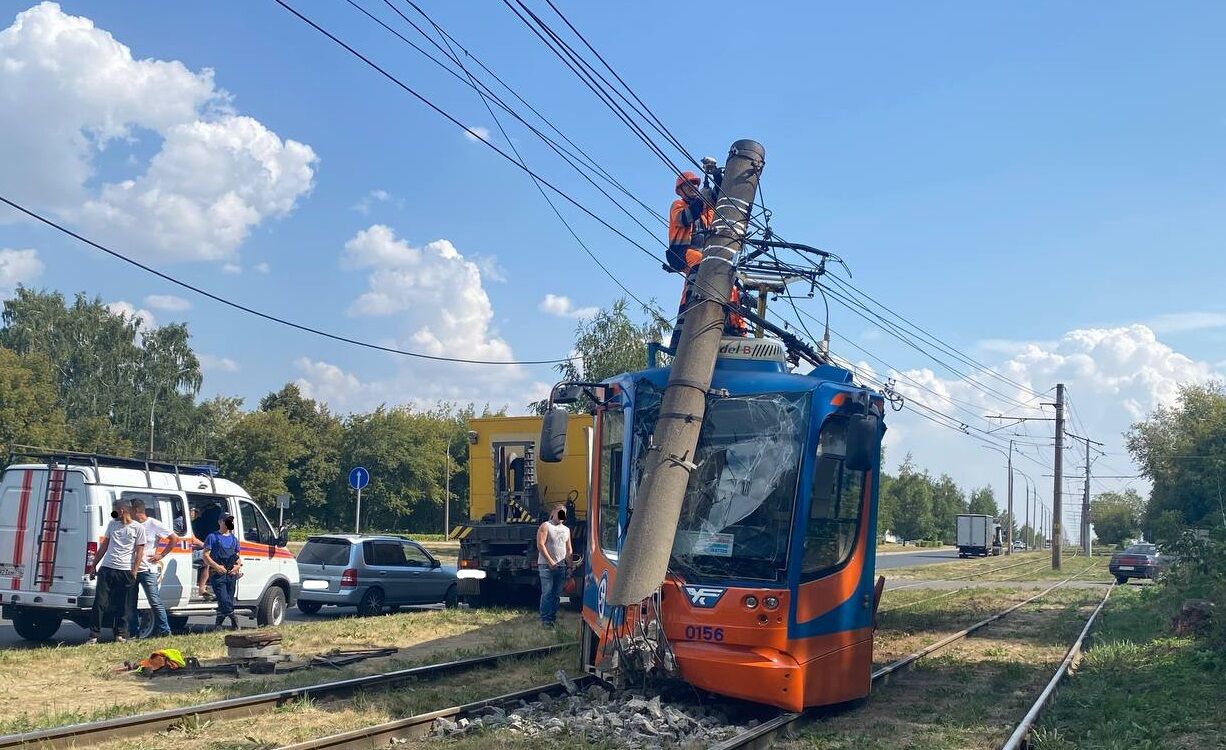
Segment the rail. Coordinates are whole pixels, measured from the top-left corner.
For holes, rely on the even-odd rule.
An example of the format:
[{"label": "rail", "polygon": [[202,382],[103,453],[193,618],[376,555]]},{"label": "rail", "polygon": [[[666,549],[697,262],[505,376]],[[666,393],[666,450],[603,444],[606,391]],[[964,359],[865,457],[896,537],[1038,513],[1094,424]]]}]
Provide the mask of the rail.
[{"label": "rail", "polygon": [[[874,671],[871,676],[873,686],[888,682],[890,676],[907,668],[920,659],[940,649],[964,638],[1026,605],[1035,601],[1070,582],[1086,571],[1083,570],[1026,599],[923,648]],[[818,709],[810,709],[803,712],[791,712],[783,713],[737,736],[710,746],[708,750],[754,750],[771,747],[783,733],[790,731],[803,720],[817,716]]]},{"label": "rail", "polygon": [[212,720],[240,718],[264,712],[288,703],[308,698],[343,695],[366,689],[384,687],[413,679],[466,671],[521,657],[542,656],[573,646],[572,642],[414,667],[382,673],[280,690],[254,695],[94,722],[0,736],[0,750],[11,748],[37,747],[41,750],[88,746],[110,740],[135,737],[171,728],[190,716]]},{"label": "rail", "polygon": [[1106,604],[1115,584],[1113,583],[1108,589],[1102,600],[1088,619],[1079,636],[1069,649],[1053,676],[1007,741],[1002,746],[1002,750],[1020,750],[1023,746],[1042,712],[1051,701],[1059,683],[1076,664],[1080,660],[1082,653],[1082,646],[1093,625]]},{"label": "rail", "polygon": [[[454,721],[475,714],[486,707],[512,703],[522,700],[531,700],[541,693],[556,695],[565,691],[565,687],[560,681],[457,706],[434,711],[294,744],[283,746],[277,750],[368,750],[373,747],[384,747],[397,741],[429,735],[436,719],[443,718]],[[582,688],[596,680],[590,674],[573,679],[574,686]]]}]

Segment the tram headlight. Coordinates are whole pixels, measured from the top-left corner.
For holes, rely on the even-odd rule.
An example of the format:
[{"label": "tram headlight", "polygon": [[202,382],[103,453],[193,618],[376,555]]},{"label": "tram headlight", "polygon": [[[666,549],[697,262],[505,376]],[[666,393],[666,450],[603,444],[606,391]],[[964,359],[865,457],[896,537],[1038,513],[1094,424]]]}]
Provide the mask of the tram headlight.
[{"label": "tram headlight", "polygon": [[757,608],[759,602],[756,596],[752,595],[747,595],[743,600],[744,605],[749,609],[753,609]]},{"label": "tram headlight", "polygon": [[766,609],[770,610],[774,610],[778,608],[779,604],[779,599],[774,596],[768,596],[764,598],[763,603]]}]

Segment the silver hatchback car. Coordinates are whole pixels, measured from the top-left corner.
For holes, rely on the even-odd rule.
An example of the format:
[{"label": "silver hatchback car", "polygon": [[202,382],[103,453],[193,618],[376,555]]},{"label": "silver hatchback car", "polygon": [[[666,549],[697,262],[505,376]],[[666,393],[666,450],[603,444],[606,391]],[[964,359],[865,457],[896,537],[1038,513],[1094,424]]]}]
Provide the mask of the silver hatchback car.
[{"label": "silver hatchback car", "polygon": [[356,607],[360,615],[377,615],[400,606],[443,603],[450,608],[458,605],[457,567],[443,564],[415,542],[404,537],[377,535],[335,535],[311,536],[296,557],[302,586],[297,605],[304,614],[315,614],[325,605]]}]

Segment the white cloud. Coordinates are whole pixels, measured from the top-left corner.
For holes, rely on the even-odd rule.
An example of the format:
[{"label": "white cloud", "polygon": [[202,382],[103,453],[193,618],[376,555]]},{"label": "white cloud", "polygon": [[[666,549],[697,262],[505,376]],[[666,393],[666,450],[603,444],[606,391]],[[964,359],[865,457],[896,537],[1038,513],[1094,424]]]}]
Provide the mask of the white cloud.
[{"label": "white cloud", "polygon": [[271,272],[271,265],[267,262],[260,262],[252,266],[253,270],[257,272],[263,274],[267,274]]},{"label": "white cloud", "polygon": [[[365,317],[394,317],[400,332],[389,345],[426,354],[495,361],[514,361],[514,352],[493,328],[494,310],[483,284],[484,278],[480,264],[460,253],[451,242],[441,239],[417,247],[398,237],[390,227],[376,224],[356,233],[345,245],[340,261],[343,268],[367,273],[368,289],[350,305],[349,315]],[[372,380],[358,375],[351,367],[305,357],[294,362],[302,375],[298,383],[305,392],[340,411],[370,409],[382,403],[427,405],[440,401],[488,403],[520,413],[540,390],[529,381],[526,368],[516,365],[479,365],[398,359],[393,374]]]},{"label": "white cloud", "polygon": [[402,207],[403,201],[394,198],[392,194],[385,190],[381,189],[376,189],[370,191],[367,195],[363,196],[351,209],[365,216],[370,214],[371,210],[375,203],[383,203],[394,202],[398,207]]},{"label": "white cloud", "polygon": [[[228,94],[215,86],[211,69],[192,72],[180,62],[133,58],[132,51],[87,18],[65,14],[55,3],[43,3],[17,15],[12,25],[0,32],[0,164],[0,190],[19,193],[32,204],[78,222],[98,237],[143,257],[175,261],[231,259],[251,229],[267,219],[285,216],[312,186],[316,156],[309,146],[279,137],[258,121],[234,112]],[[97,172],[96,156],[117,141],[160,137],[160,149],[136,178],[113,182]]]},{"label": "white cloud", "polygon": [[[1112,328],[1088,328],[1069,331],[1054,342],[1009,342],[1008,353],[995,367],[997,372],[1029,389],[1025,390],[982,375],[978,383],[1024,403],[1024,407],[957,379],[948,378],[923,368],[887,374],[897,378],[897,390],[907,398],[909,407],[886,417],[892,433],[888,455],[891,470],[910,451],[919,465],[936,473],[947,472],[966,485],[993,484],[1002,506],[1005,495],[1003,458],[979,446],[979,442],[923,419],[917,402],[951,415],[960,421],[985,430],[1004,423],[982,419],[989,413],[1051,418],[1054,410],[1036,404],[1054,401],[1053,386],[1065,383],[1070,403],[1067,430],[1105,443],[1104,450],[1113,455],[1095,469],[1101,474],[1132,474],[1122,437],[1132,423],[1146,417],[1153,408],[1173,402],[1180,384],[1220,377],[1221,366],[1194,360],[1163,343],[1149,326],[1137,324]],[[1038,421],[994,433],[997,438],[1019,440],[1021,453],[1049,465],[1052,461],[1052,422]],[[1030,475],[1048,505],[1051,491],[1050,469],[1025,458],[1015,458],[1015,466]],[[1065,458],[1066,476],[1080,475],[1085,454],[1070,449]],[[1127,483],[1102,480],[1091,486],[1094,493]],[[1015,504],[1024,498],[1021,479],[1015,483]],[[1080,492],[1069,506],[1079,507]],[[940,396],[919,389],[917,382]],[[1030,391],[1045,394],[1036,399]],[[948,402],[957,401],[965,410]]]},{"label": "white cloud", "polygon": [[202,370],[206,372],[224,372],[231,373],[238,372],[240,368],[237,362],[231,358],[205,353],[197,353],[197,357],[200,363]]},{"label": "white cloud", "polygon": [[149,295],[144,300],[146,305],[153,309],[171,312],[182,312],[191,308],[191,304],[188,300],[172,295]]},{"label": "white cloud", "polygon": [[157,327],[157,321],[153,313],[146,309],[138,308],[134,305],[126,301],[121,300],[105,304],[105,307],[112,313],[138,322],[141,329],[147,330]]},{"label": "white cloud", "polygon": [[1160,315],[1149,321],[1148,326],[1158,333],[1176,333],[1226,327],[1226,312],[1200,311],[1196,312],[1173,313]]},{"label": "white cloud", "polygon": [[234,263],[224,263],[221,268],[221,271],[226,274],[233,275],[241,274],[243,269],[241,265]]},{"label": "white cloud", "polygon": [[539,310],[548,314],[560,317],[580,319],[589,319],[595,316],[599,311],[598,307],[590,307],[575,308],[569,297],[547,293],[544,298],[538,305]]},{"label": "white cloud", "polygon": [[488,127],[480,126],[469,126],[469,132],[464,132],[464,137],[472,142],[485,141],[489,141],[491,132]]},{"label": "white cloud", "polygon": [[12,291],[18,284],[27,284],[41,276],[44,269],[44,265],[35,249],[0,249],[0,290]]}]

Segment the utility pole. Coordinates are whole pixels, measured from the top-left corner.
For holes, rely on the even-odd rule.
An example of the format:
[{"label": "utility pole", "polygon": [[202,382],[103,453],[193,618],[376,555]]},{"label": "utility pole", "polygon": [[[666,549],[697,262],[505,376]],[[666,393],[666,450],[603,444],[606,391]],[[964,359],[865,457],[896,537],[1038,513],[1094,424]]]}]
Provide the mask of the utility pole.
[{"label": "utility pole", "polygon": [[1025,527],[1030,530],[1030,539],[1022,539],[1029,549],[1033,545],[1033,527],[1030,526],[1030,493],[1029,482],[1025,488],[1026,496]]},{"label": "utility pole", "polygon": [[1009,442],[1009,446],[1007,466],[1008,471],[1007,486],[1007,513],[1006,544],[1005,555],[1011,555],[1013,543],[1013,528],[1014,522],[1013,499],[1014,480],[1012,462],[1012,455],[1014,442],[1011,438]]},{"label": "utility pole", "polygon": [[725,165],[724,176],[715,207],[715,219],[703,250],[703,257],[687,293],[694,302],[687,310],[661,404],[653,444],[644,457],[644,472],[637,491],[638,504],[626,532],[617,576],[608,599],[613,606],[636,604],[657,591],[666,574],[686,488],[694,466],[693,461],[725,319],[725,307],[733,285],[736,259],[740,252],[765,159],[765,148],[753,140],[739,140],[732,145]]},{"label": "utility pole", "polygon": [[1065,386],[1060,382],[1057,386],[1057,397],[1055,407],[1055,444],[1052,521],[1051,532],[1054,540],[1052,546],[1052,570],[1061,570],[1061,549],[1063,537],[1062,528],[1062,500],[1064,429],[1064,412]]},{"label": "utility pole", "polygon": [[1080,538],[1083,554],[1089,556],[1092,552],[1092,546],[1090,542],[1090,527],[1091,519],[1090,508],[1091,450],[1091,445],[1103,447],[1103,443],[1090,440],[1088,437],[1079,436],[1069,433],[1068,438],[1083,441],[1085,445],[1085,472],[1080,524]]}]

